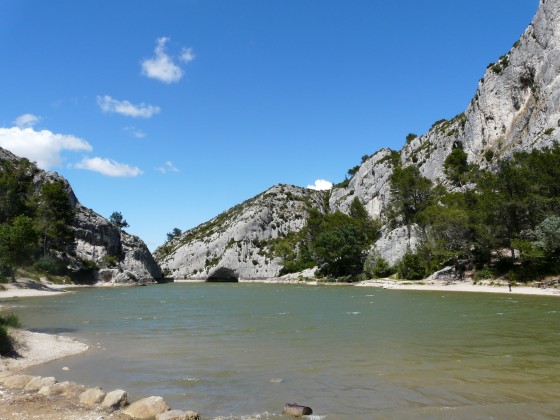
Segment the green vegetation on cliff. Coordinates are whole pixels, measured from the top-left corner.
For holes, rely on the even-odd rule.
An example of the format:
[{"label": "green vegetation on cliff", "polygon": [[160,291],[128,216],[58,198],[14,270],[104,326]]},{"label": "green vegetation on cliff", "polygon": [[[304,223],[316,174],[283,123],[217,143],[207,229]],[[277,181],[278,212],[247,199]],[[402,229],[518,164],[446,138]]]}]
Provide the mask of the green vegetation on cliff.
[{"label": "green vegetation on cliff", "polygon": [[460,192],[449,192],[440,185],[435,185],[420,175],[416,167],[396,168],[390,180],[394,201],[388,216],[395,223],[409,226],[415,223],[420,229],[422,242],[414,253],[408,252],[397,267],[400,276],[409,279],[424,277],[446,266],[454,266],[460,273],[468,269],[484,269],[493,275],[504,275],[513,280],[527,280],[560,273],[560,177],[560,147],[516,154],[510,159],[501,161],[495,172],[478,171],[466,164],[466,155],[459,149],[455,149],[445,161],[445,173],[454,186],[469,185]]},{"label": "green vegetation on cliff", "polygon": [[33,266],[36,271],[54,274],[52,261],[49,255],[53,252],[66,252],[68,244],[74,242],[74,232],[72,228],[75,218],[75,214],[67,190],[62,182],[45,182],[36,192],[33,177],[37,172],[37,168],[25,159],[15,162],[5,160],[0,162],[0,277],[15,276],[16,269],[20,267]]}]

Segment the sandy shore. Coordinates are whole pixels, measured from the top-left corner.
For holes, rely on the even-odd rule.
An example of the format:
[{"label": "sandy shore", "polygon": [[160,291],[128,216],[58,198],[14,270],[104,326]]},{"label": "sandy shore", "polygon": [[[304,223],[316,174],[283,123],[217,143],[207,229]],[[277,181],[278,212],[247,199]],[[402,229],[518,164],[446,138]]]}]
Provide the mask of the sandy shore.
[{"label": "sandy shore", "polygon": [[290,284],[313,285],[338,286],[375,287],[386,289],[403,290],[432,291],[463,292],[519,294],[524,295],[556,296],[560,297],[560,289],[552,287],[543,288],[527,286],[512,286],[511,293],[506,282],[490,281],[492,280],[483,281],[476,284],[469,280],[461,281],[448,282],[440,280],[433,280],[411,281],[387,279],[368,280],[357,283],[346,283],[324,282],[308,279],[304,280],[275,278],[273,279],[240,279],[239,283],[251,284],[251,283],[274,284]]},{"label": "sandy shore", "polygon": [[388,279],[379,279],[377,280],[369,280],[358,283],[357,286],[362,287],[377,287],[386,289],[405,290],[441,291],[454,292],[496,293],[550,296],[560,296],[560,289],[548,287],[543,289],[538,287],[522,286],[512,286],[510,293],[507,283],[490,285],[488,281],[481,284],[474,284],[470,281],[458,281],[449,283],[442,281],[421,281],[417,282],[411,281],[400,281]]},{"label": "sandy shore", "polygon": [[31,332],[23,330],[12,329],[11,333],[15,338],[18,345],[19,358],[0,358],[0,372],[6,370],[17,371],[50,361],[86,352],[89,348],[88,345],[70,337]]}]

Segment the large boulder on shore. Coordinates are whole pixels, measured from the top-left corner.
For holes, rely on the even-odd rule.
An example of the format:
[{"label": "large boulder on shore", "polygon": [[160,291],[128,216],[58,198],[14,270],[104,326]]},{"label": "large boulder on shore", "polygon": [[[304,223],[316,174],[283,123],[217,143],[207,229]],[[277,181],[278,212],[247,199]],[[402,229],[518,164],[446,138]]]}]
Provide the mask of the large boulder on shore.
[{"label": "large boulder on shore", "polygon": [[128,396],[126,391],[119,389],[117,389],[106,394],[105,398],[101,404],[102,408],[109,409],[115,409],[126,406],[128,402]]},{"label": "large boulder on shore", "polygon": [[157,415],[165,412],[170,410],[170,408],[162,397],[156,396],[152,396],[150,397],[144,398],[133,403],[122,412],[136,420],[150,419],[154,419]]},{"label": "large boulder on shore", "polygon": [[85,391],[81,394],[79,398],[80,403],[87,406],[94,406],[101,403],[105,399],[106,393],[99,387],[93,387],[95,388],[90,388]]},{"label": "large boulder on shore", "polygon": [[23,389],[33,378],[33,376],[21,374],[17,374],[0,379],[0,384],[9,389]]},{"label": "large boulder on shore", "polygon": [[57,383],[57,380],[53,377],[42,377],[38,376],[31,379],[24,388],[24,391],[31,392],[35,392],[39,391],[42,387],[52,385]]}]

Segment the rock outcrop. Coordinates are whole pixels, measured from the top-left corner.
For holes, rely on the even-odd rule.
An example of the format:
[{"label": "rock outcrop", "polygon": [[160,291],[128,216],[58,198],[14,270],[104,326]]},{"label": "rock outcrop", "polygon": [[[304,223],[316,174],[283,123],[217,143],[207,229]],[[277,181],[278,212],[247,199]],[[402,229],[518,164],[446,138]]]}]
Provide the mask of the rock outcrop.
[{"label": "rock outcrop", "polygon": [[319,192],[287,185],[278,185],[265,192],[223,213],[211,220],[189,231],[169,242],[154,252],[166,274],[177,279],[196,279],[224,281],[235,281],[240,278],[248,279],[277,277],[282,265],[281,259],[274,255],[273,248],[275,241],[303,228],[309,208],[324,209],[324,195]]},{"label": "rock outcrop", "polygon": [[[158,249],[157,256],[163,267],[174,277],[210,278],[214,276],[237,277],[273,277],[278,274],[282,261],[267,254],[268,244],[282,233],[297,232],[305,223],[306,212],[294,202],[285,208],[280,205],[283,201],[267,200],[273,192],[280,193],[281,189],[306,198],[312,206],[323,209],[324,203],[329,203],[326,210],[348,212],[351,203],[357,196],[371,217],[383,219],[391,199],[389,180],[396,165],[417,165],[422,176],[450,187],[443,170],[445,160],[454,148],[460,148],[468,155],[468,162],[492,171],[501,159],[509,158],[515,152],[549,147],[560,141],[560,1],[541,0],[535,18],[511,50],[487,68],[483,78],[479,81],[476,94],[464,112],[451,119],[436,122],[427,133],[408,142],[400,152],[383,149],[366,158],[347,186],[321,193],[288,186],[278,186],[198,227]],[[396,263],[408,249],[413,250],[421,242],[415,226],[399,226],[394,229],[385,224],[381,237],[375,245],[377,252],[390,263]]]},{"label": "rock outcrop", "polygon": [[[76,215],[74,225],[70,227],[74,230],[75,242],[67,245],[65,252],[54,253],[69,267],[70,271],[74,273],[77,280],[90,283],[101,282],[108,284],[125,283],[139,283],[154,282],[162,278],[161,270],[143,241],[137,237],[126,233],[92,210],[82,205],[78,200],[68,181],[57,173],[40,170],[33,164],[29,164],[29,170],[33,177],[33,191],[38,194],[45,183],[60,182],[64,186]],[[16,166],[24,160],[16,156],[7,150],[0,148],[0,172],[7,161]],[[98,269],[105,266],[109,268],[101,271]]]}]

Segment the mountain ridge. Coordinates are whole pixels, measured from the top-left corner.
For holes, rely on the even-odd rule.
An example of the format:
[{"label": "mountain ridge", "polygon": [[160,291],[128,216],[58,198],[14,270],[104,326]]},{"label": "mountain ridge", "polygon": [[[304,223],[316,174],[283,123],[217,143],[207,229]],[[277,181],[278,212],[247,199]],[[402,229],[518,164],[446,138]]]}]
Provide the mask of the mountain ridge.
[{"label": "mountain ridge", "polygon": [[[398,153],[389,149],[381,149],[365,159],[346,186],[333,188],[329,193],[321,193],[323,200],[328,199],[328,212],[341,211],[347,213],[353,199],[358,198],[372,218],[382,219],[392,200],[389,178],[397,165],[418,167],[420,175],[451,189],[455,188],[444,173],[444,162],[454,149],[459,148],[465,152],[469,163],[484,169],[495,170],[499,162],[512,156],[515,152],[546,148],[556,144],[560,137],[560,3],[542,0],[532,22],[511,49],[496,62],[489,65],[478,85],[476,93],[465,111],[452,119],[438,121],[422,136],[410,139]],[[196,268],[195,278],[210,278],[213,271],[222,270],[236,276],[255,275],[244,267],[241,271],[241,259],[235,260],[235,255],[224,258],[225,253],[220,254],[217,244],[233,234],[227,230],[213,237],[197,237],[197,227],[185,233],[182,237],[198,242],[197,254],[211,253],[212,270],[202,266],[200,257],[193,264],[192,253],[187,252],[190,243],[187,239],[164,257],[156,249],[156,256],[170,276],[190,276]],[[387,222],[373,248],[385,259],[393,265],[409,250],[415,250],[420,240],[413,226],[398,226],[393,229]],[[258,276],[277,277],[283,262],[279,256],[271,256],[268,270],[258,271]],[[303,223],[292,224],[288,218],[287,223],[281,225],[285,234],[296,233],[302,229]],[[252,249],[252,255],[263,250],[257,246]],[[242,256],[244,251],[240,250],[236,257]],[[306,215],[300,212],[300,220]],[[261,239],[273,239],[272,235]],[[254,210],[247,208],[249,214]]]}]

